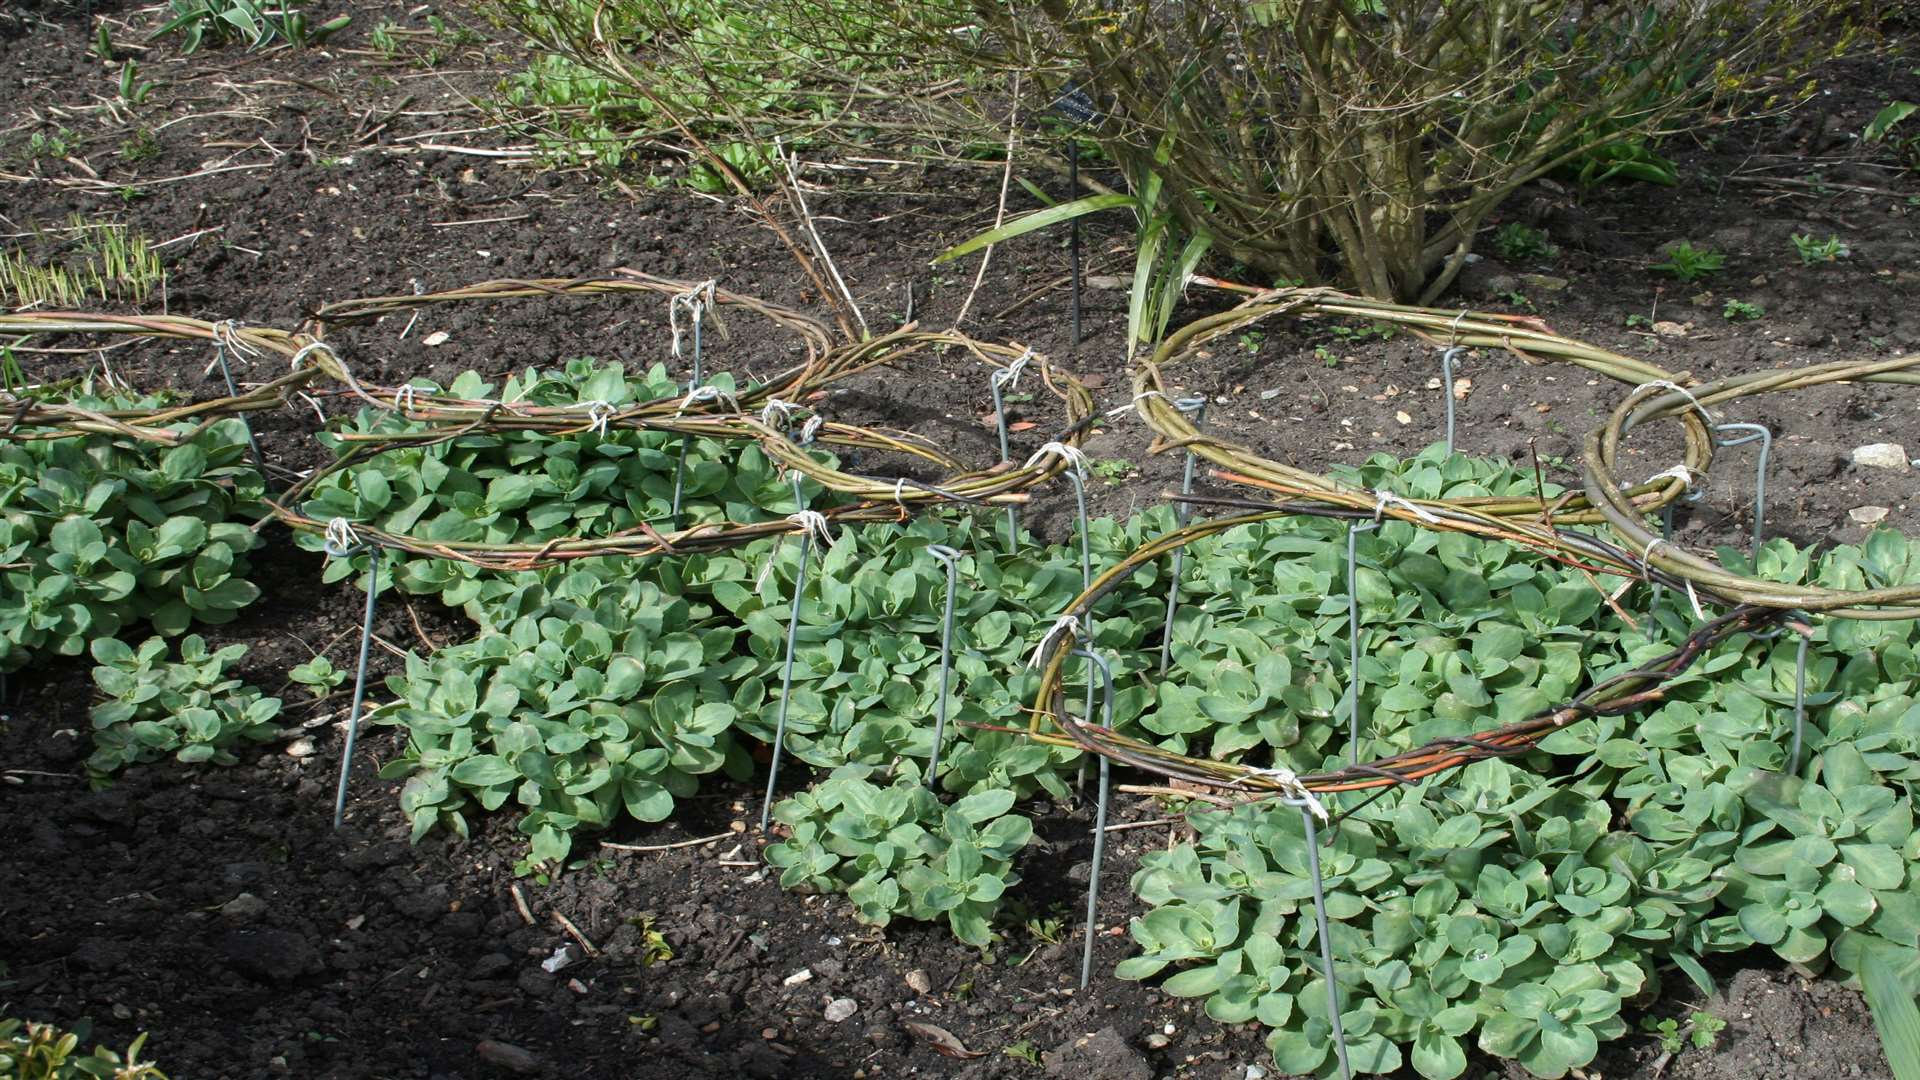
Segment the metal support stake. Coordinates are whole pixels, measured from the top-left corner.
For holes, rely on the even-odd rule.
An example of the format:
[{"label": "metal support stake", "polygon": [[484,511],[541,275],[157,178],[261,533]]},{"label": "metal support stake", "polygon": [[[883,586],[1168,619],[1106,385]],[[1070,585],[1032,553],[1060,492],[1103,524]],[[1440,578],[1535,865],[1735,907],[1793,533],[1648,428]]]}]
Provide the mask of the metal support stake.
[{"label": "metal support stake", "polygon": [[955,595],[957,586],[957,562],[963,553],[946,545],[930,545],[926,550],[945,565],[946,591],[943,615],[941,645],[940,687],[936,716],[936,726],[930,760],[924,780],[930,790],[935,788],[936,776],[944,741],[944,730],[948,717],[952,664],[952,645]]},{"label": "metal support stake", "polygon": [[[696,298],[690,304],[692,327],[692,374],[688,389],[690,396],[703,384],[702,331],[704,304]],[[671,502],[669,522],[670,528],[679,528],[686,463],[694,438],[691,434],[682,436],[678,454]]]},{"label": "metal support stake", "polygon": [[1360,734],[1361,678],[1359,666],[1361,650],[1360,639],[1360,612],[1357,591],[1357,537],[1359,533],[1378,530],[1382,522],[1377,518],[1365,524],[1349,523],[1347,538],[1347,581],[1349,597],[1350,657],[1348,693],[1350,697],[1349,733],[1350,763],[1358,765],[1360,753]]},{"label": "metal support stake", "polygon": [[[1103,861],[1110,788],[1110,760],[1104,755],[1100,755],[1100,778],[1093,839],[1094,846],[1088,886],[1080,989],[1085,990],[1090,984],[1101,871]],[[1112,670],[1108,661],[1088,648],[1075,647],[1071,654],[1088,660],[1091,676],[1096,672],[1104,687],[1102,721],[1103,727],[1112,728],[1113,691]]]},{"label": "metal support stake", "polygon": [[[238,397],[237,385],[231,374],[225,344],[216,333],[216,359],[229,397]],[[242,411],[239,417],[246,435],[252,460],[264,483],[266,479],[264,460],[251,425],[249,416]]]},{"label": "metal support stake", "polygon": [[1443,350],[1441,356],[1442,376],[1445,419],[1445,449],[1448,455],[1454,454],[1456,429],[1456,404],[1453,390],[1454,382],[1454,367],[1456,356],[1465,350],[1459,346],[1452,346]]},{"label": "metal support stake", "polygon": [[[1664,595],[1664,586],[1656,581],[1651,584],[1650,596],[1651,602],[1647,630],[1649,641],[1657,636],[1657,623],[1653,616],[1659,606]],[[1661,509],[1661,534],[1663,542],[1671,542],[1674,534],[1674,504],[1670,502]]]},{"label": "metal support stake", "polygon": [[[1173,551],[1158,672],[1164,677],[1169,667],[1171,638],[1178,600],[1179,585],[1183,564],[1184,544]],[[1206,398],[1201,396],[1178,399],[1174,404],[1176,409],[1193,414],[1196,428],[1204,422]],[[1191,495],[1197,460],[1195,452],[1190,446],[1186,451],[1181,491],[1182,496]],[[1175,502],[1176,526],[1185,526],[1188,515],[1187,503]]]},{"label": "metal support stake", "polygon": [[[1008,428],[1002,387],[1014,385],[1017,381],[1021,362],[1017,361],[1014,365],[993,371],[989,379],[1000,451],[1000,459],[1003,464],[1011,462]],[[1006,509],[1009,554],[1018,551],[1018,519],[1016,509],[1010,505]]]},{"label": "metal support stake", "polygon": [[[1077,466],[1070,466],[1065,473],[1075,490],[1077,513],[1077,527],[1082,557],[1083,591],[1091,586],[1090,536],[1084,486],[1084,475]],[[1088,721],[1092,720],[1096,682],[1090,670],[1083,716]],[[1092,609],[1090,605],[1082,620],[1085,637],[1090,647],[1093,641],[1095,624]],[[1083,788],[1086,762],[1083,756],[1075,782]]]},{"label": "metal support stake", "polygon": [[[1756,483],[1751,544],[1751,553],[1755,558],[1764,538],[1764,520],[1769,461],[1772,447],[1772,434],[1764,425],[1752,423],[1723,423],[1714,426],[1716,447],[1724,449],[1736,447],[1757,441],[1760,445],[1756,469]],[[1727,432],[1742,432],[1740,436],[1733,438],[1721,438]]]},{"label": "metal support stake", "polygon": [[343,541],[352,536],[351,528],[337,528],[347,524],[341,519],[335,519],[339,526],[330,526],[324,549],[327,555],[334,558],[350,557],[360,549],[369,552],[368,579],[355,682],[335,799],[333,827],[337,832],[343,824],[351,768],[364,702],[372,629],[375,616],[384,549],[376,545],[351,545]]},{"label": "metal support stake", "polygon": [[[801,529],[800,559],[797,567],[785,643],[780,700],[777,715],[775,739],[771,749],[769,775],[760,818],[760,829],[764,832],[768,823],[783,750],[788,717],[797,632],[811,548],[812,530]],[[806,509],[802,497],[800,476],[797,471],[791,474],[796,512]]]},{"label": "metal support stake", "polygon": [[1320,864],[1313,799],[1282,798],[1281,802],[1299,809],[1303,820],[1309,868],[1313,881],[1315,916],[1322,962],[1323,976],[1327,986],[1330,1024],[1343,1080],[1351,1080],[1351,1071],[1341,1018],[1339,994],[1326,913],[1326,904]]}]

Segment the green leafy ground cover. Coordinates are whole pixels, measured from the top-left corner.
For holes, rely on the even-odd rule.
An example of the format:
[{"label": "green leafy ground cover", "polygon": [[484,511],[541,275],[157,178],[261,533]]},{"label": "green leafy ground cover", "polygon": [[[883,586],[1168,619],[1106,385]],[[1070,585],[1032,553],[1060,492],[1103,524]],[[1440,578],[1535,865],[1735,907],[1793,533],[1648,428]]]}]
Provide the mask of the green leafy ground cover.
[{"label": "green leafy ground cover", "polygon": [[[259,517],[260,477],[249,462],[246,433],[238,420],[219,421],[183,445],[171,448],[125,445],[104,435],[0,443],[0,631],[0,673],[19,669],[37,653],[76,656],[94,639],[113,636],[130,623],[144,621],[166,637],[181,634],[194,622],[221,625],[260,594],[247,577],[247,553],[261,541],[249,524]],[[152,407],[158,400],[96,395],[84,388],[72,401],[96,409]]]},{"label": "green leafy ground cover", "polygon": [[[1335,797],[1322,853],[1344,1025],[1357,1068],[1459,1076],[1473,1046],[1548,1078],[1566,1075],[1628,1029],[1622,1014],[1676,979],[1707,986],[1706,956],[1764,945],[1803,968],[1857,971],[1869,956],[1920,991],[1920,845],[1911,804],[1920,766],[1920,671],[1913,622],[1818,622],[1807,675],[1810,710],[1805,761],[1787,771],[1796,637],[1735,637],[1712,649],[1642,714],[1573,723],[1523,758],[1484,762],[1378,798]],[[1022,738],[1037,679],[1025,660],[1082,585],[1078,546],[1026,542],[1010,553],[990,514],[844,529],[812,558],[802,599],[787,751],[826,778],[776,807],[783,833],[767,855],[790,887],[845,893],[862,921],[944,920],[964,942],[989,944],[1032,829],[1018,805],[1042,795],[1065,803],[1079,753]],[[536,572],[482,573],[419,559],[392,562],[398,587],[461,606],[481,629],[475,638],[408,661],[373,720],[405,729],[408,749],[388,765],[417,838],[440,828],[464,835],[482,812],[511,812],[528,841],[525,869],[559,870],[576,858],[575,839],[631,820],[660,821],[709,777],[748,778],[754,745],[773,738],[786,622],[802,546],[786,537],[724,553],[635,561],[596,558]],[[1114,664],[1116,728],[1186,753],[1313,771],[1347,761],[1345,525],[1303,517],[1243,526],[1188,547],[1168,677],[1154,677],[1168,568],[1146,568],[1096,608],[1091,643]],[[1697,625],[1684,596],[1628,590],[1617,613],[1584,575],[1530,552],[1394,522],[1360,538],[1362,759],[1521,718],[1673,648]],[[1325,1074],[1335,1069],[1300,818],[1291,808],[1257,804],[1193,814],[1197,840],[1146,860],[1131,884],[1148,911],[1131,925],[1139,951],[1118,973],[1197,1000],[1219,1021],[1263,1023],[1280,1069]],[[679,440],[627,432],[573,435],[487,434],[379,456],[326,479],[307,511],[440,537],[514,541],[617,531],[665,513]],[[143,729],[134,668],[163,666],[164,646],[96,645],[123,757],[172,752],[212,758],[271,719],[267,704],[223,679],[223,658],[186,642],[176,682],[216,723]],[[792,491],[755,448],[697,445],[686,512],[697,520],[775,518],[792,511]],[[1861,545],[1814,554],[1771,540],[1751,568],[1772,579],[1847,588],[1920,579],[1920,547],[1882,531]],[[1377,455],[1343,479],[1417,498],[1533,493],[1532,473],[1432,449],[1405,462]],[[939,543],[967,552],[958,565],[952,719],[935,792],[922,787],[938,696],[943,567],[926,549]],[[509,381],[505,394],[556,405],[664,392],[587,363]],[[1089,528],[1096,571],[1173,525],[1164,508]],[[76,521],[123,521],[127,499],[87,502],[76,480]],[[467,375],[450,389],[471,397],[496,390]],[[359,429],[397,430],[405,421],[369,413]]]}]

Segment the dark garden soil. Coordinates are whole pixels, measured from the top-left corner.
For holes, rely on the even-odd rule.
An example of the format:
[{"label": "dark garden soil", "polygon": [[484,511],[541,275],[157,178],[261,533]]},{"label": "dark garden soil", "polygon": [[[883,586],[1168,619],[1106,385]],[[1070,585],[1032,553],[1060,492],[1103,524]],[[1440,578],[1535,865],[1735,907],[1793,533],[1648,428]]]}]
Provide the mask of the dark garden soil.
[{"label": "dark garden soil", "polygon": [[[934,926],[861,927],[838,900],[785,894],[759,866],[751,787],[712,786],[673,823],[621,832],[590,866],[546,883],[512,874],[521,841],[502,820],[468,843],[408,842],[393,783],[373,774],[400,746],[384,728],[362,741],[344,830],[329,828],[346,695],[290,709],[293,731],[230,768],[138,767],[100,792],[86,788],[88,665],[61,660],[15,675],[0,710],[0,1002],[13,1014],[93,1026],[113,1044],[152,1030],[151,1049],[176,1077],[561,1077],[1247,1077],[1273,1073],[1257,1029],[1219,1026],[1156,990],[1111,978],[1135,904],[1124,885],[1143,854],[1177,839],[1164,822],[1112,833],[1092,988],[1078,993],[1079,911],[1091,852],[1086,807],[1041,807],[1016,900],[1064,929],[1056,942],[1017,930],[986,959]],[[367,2],[325,51],[176,55],[174,42],[144,43],[161,10],[94,4],[154,89],[145,105],[113,105],[119,69],[90,54],[91,29],[76,5],[25,2],[0,13],[0,218],[11,243],[53,252],[69,213],[124,219],[164,247],[172,313],[291,327],[328,301],[507,277],[576,276],[622,265],[822,311],[774,237],[745,212],[627,172],[618,182],[445,147],[491,150],[516,140],[470,104],[517,61],[506,45],[406,43],[396,58],[371,49],[366,35],[382,18],[424,32],[428,9]],[[1920,179],[1875,158],[1854,136],[1886,98],[1920,99],[1912,64],[1877,59],[1837,70],[1807,110],[1665,147],[1682,165],[1680,187],[1529,188],[1507,214],[1547,229],[1559,251],[1536,266],[1477,262],[1449,304],[1535,312],[1557,331],[1707,378],[1750,369],[1889,355],[1919,347]],[[1213,401],[1207,422],[1275,458],[1318,470],[1380,450],[1409,454],[1439,437],[1442,401],[1436,350],[1419,342],[1274,325],[1176,374]],[[909,302],[925,326],[947,326],[967,296],[976,263],[928,269],[934,252],[992,223],[999,169],[868,166],[809,175],[823,236],[874,327],[896,326]],[[1861,540],[1854,508],[1884,506],[1889,524],[1920,533],[1916,473],[1850,464],[1855,446],[1893,441],[1920,458],[1920,399],[1892,390],[1837,388],[1788,398],[1741,401],[1723,419],[1766,423],[1776,435],[1766,530],[1804,544]],[[1652,1039],[1633,1036],[1607,1049],[1588,1076],[1705,1078],[1887,1075],[1858,994],[1788,972],[1756,954],[1725,965],[1718,999],[1647,1003],[1660,1014],[1707,1006],[1730,1021],[1717,1046],[1662,1062]],[[588,354],[643,366],[668,359],[664,303],[541,300],[452,308],[329,333],[363,379],[516,369]],[[1124,403],[1125,223],[1090,221],[1086,341],[1071,342],[1062,236],[1035,236],[996,251],[965,326],[978,337],[1027,343],[1085,377],[1104,408]],[[1486,351],[1463,359],[1458,443],[1469,452],[1539,458],[1558,480],[1624,388]],[[251,643],[245,677],[295,702],[284,672],[318,651],[349,667],[362,597],[275,531],[253,559],[264,599],[210,639]],[[827,399],[835,417],[913,428],[984,462],[993,458],[986,380],[954,358],[859,379]],[[138,344],[84,355],[22,354],[30,370],[57,375],[102,367],[141,388],[216,394],[203,353]],[[1175,455],[1150,456],[1142,426],[1129,417],[1093,437],[1089,452],[1133,467],[1094,492],[1096,514],[1123,514],[1157,502],[1179,476]],[[1728,452],[1679,526],[1682,543],[1745,542],[1753,484],[1750,448]],[[468,632],[463,619],[427,604],[382,603],[374,675]],[[1683,238],[1727,253],[1727,271],[1691,288],[1645,271],[1657,247]],[[740,318],[708,352],[714,364],[764,372],[788,358],[786,343]],[[269,458],[295,468],[312,463],[315,416],[304,405],[262,424]],[[1016,405],[1018,455],[1058,424],[1044,397]],[[1848,258],[1802,268],[1789,236],[1844,237]],[[1027,517],[1046,536],[1065,536],[1069,501],[1052,492]],[[1632,447],[1649,476],[1674,461],[1656,431]],[[1154,823],[1163,811],[1129,794],[1116,820]],[[32,155],[35,131],[67,141],[65,158]],[[1231,302],[1196,288],[1181,319]],[[1751,322],[1723,318],[1729,298],[1765,307]],[[473,14],[452,4],[434,12],[489,35]],[[950,1032],[949,1057],[915,1023]],[[541,965],[564,946],[573,962],[554,973]],[[825,1007],[843,998],[855,1011],[830,1023]]]}]

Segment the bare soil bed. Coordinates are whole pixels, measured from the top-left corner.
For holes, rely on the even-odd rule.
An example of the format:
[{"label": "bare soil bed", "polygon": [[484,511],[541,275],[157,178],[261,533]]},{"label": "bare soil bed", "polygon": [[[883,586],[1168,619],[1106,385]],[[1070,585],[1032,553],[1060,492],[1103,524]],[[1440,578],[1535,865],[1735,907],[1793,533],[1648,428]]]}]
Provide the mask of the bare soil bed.
[{"label": "bare soil bed", "polygon": [[[100,1039],[121,1044],[141,1030],[174,1077],[905,1077],[1245,1077],[1273,1072],[1257,1027],[1223,1028],[1154,989],[1101,974],[1080,994],[1076,914],[1091,851],[1086,806],[1041,807],[1017,900],[1063,918],[1063,940],[1013,937],[984,958],[936,926],[861,927],[838,900],[785,894],[758,865],[751,787],[712,788],[672,823],[607,838],[656,851],[614,851],[547,884],[512,875],[522,840],[501,823],[470,842],[409,845],[393,782],[374,777],[401,737],[381,728],[363,741],[345,830],[327,820],[341,731],[320,722],[308,757],[274,743],[227,770],[148,765],[97,792],[85,787],[88,667],[48,662],[14,677],[0,712],[0,817],[0,998],[17,1014],[69,1022],[90,1016]],[[325,302],[506,277],[572,276],[624,265],[818,310],[790,258],[749,214],[707,199],[445,147],[494,148],[507,136],[470,104],[519,59],[511,44],[462,44],[429,67],[417,50],[386,58],[365,37],[382,18],[424,29],[424,8],[369,2],[324,50],[179,54],[168,40],[136,54],[155,89],[146,105],[109,108],[119,71],[88,52],[92,31],[76,5],[28,3],[0,16],[0,225],[20,243],[76,214],[117,216],[163,242],[171,312],[292,327]],[[1762,367],[1893,355],[1920,347],[1920,178],[1877,161],[1854,137],[1887,97],[1920,100],[1912,64],[1872,60],[1837,70],[1807,110],[1664,148],[1681,163],[1681,186],[1530,187],[1507,214],[1546,229],[1559,250],[1552,262],[1502,267],[1490,250],[1448,304],[1536,312],[1552,329],[1706,378]],[[1438,354],[1411,338],[1337,337],[1318,327],[1274,327],[1182,373],[1213,402],[1206,421],[1274,458],[1317,470],[1378,451],[1409,454],[1440,437]],[[932,254],[992,223],[998,169],[876,167],[828,178],[814,197],[826,242],[876,327],[905,317],[944,327],[967,296],[973,265],[928,269]],[[1806,544],[1861,540],[1852,508],[1885,506],[1889,525],[1920,533],[1916,474],[1850,464],[1853,447],[1899,441],[1920,457],[1920,399],[1872,389],[1835,388],[1785,400],[1753,399],[1725,419],[1766,423],[1776,436],[1766,531]],[[1756,953],[1723,967],[1719,999],[1652,1005],[1659,1014],[1705,1006],[1730,1021],[1717,1046],[1658,1065],[1655,1040],[1632,1036],[1606,1049],[1589,1076],[1705,1078],[1886,1075],[1858,994],[1797,976]],[[515,368],[589,355],[645,366],[666,358],[666,305],[603,301],[532,301],[427,312],[403,338],[397,320],[332,335],[360,372],[382,378]],[[1089,288],[1086,341],[1070,341],[1065,248],[1045,233],[997,250],[965,329],[981,337],[1029,344],[1083,375],[1104,408],[1124,403],[1124,291]],[[1462,361],[1461,447],[1566,468],[1623,388],[1485,352]],[[273,692],[316,651],[349,666],[362,598],[347,584],[320,586],[320,560],[277,538],[254,558],[264,599],[209,639],[251,643],[244,676]],[[858,382],[827,408],[941,437],[963,457],[993,456],[987,385],[972,369],[937,363]],[[1121,418],[1092,440],[1091,455],[1133,465],[1096,489],[1095,513],[1119,515],[1159,501],[1179,477],[1176,455],[1150,455],[1143,427]],[[1678,528],[1683,542],[1745,542],[1753,487],[1750,450],[1729,451]],[[1129,878],[1142,854],[1173,842],[1172,825],[1112,834],[1095,972],[1128,955]],[[140,387],[217,394],[203,356],[142,346],[105,354],[116,375]],[[385,602],[375,631],[396,649],[430,650],[468,632],[458,613]],[[1660,244],[1683,238],[1727,253],[1727,272],[1691,288],[1645,271]],[[290,411],[262,427],[270,459],[311,465],[313,417]],[[1087,244],[1096,287],[1131,264],[1123,223],[1094,219]],[[750,370],[775,348],[742,326],[709,350],[713,363]],[[144,42],[160,11],[99,3],[117,41]],[[555,916],[567,918],[601,954],[554,974],[540,964],[570,938]],[[1845,236],[1848,258],[1803,268],[1790,235]],[[1056,491],[1029,518],[1044,535],[1065,536],[1071,501]],[[939,1025],[976,1057],[945,1056],[906,1021]],[[98,364],[91,355],[30,357],[52,374]],[[65,156],[31,155],[31,133],[64,133]],[[1119,822],[1158,818],[1151,801],[1122,796]],[[1634,447],[1653,474],[1671,460],[1652,438]],[[1765,307],[1751,322],[1722,318],[1729,298]],[[1231,302],[1196,289],[1181,319]],[[851,1018],[829,1023],[822,1007],[842,997],[858,1004]],[[375,649],[375,676],[400,670],[394,651]],[[155,142],[137,161],[122,146],[138,131]],[[435,13],[489,31],[453,4]]]}]

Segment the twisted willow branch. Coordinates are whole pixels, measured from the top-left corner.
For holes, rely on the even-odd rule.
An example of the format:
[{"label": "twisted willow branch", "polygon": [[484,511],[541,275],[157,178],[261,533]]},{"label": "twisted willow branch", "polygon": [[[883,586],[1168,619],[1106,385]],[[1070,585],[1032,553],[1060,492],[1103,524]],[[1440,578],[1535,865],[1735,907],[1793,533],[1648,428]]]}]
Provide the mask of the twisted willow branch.
[{"label": "twisted willow branch", "polygon": [[[1260,293],[1233,309],[1194,321],[1169,336],[1152,355],[1132,368],[1133,395],[1138,412],[1157,436],[1155,452],[1185,447],[1219,467],[1218,477],[1288,497],[1334,498],[1350,492],[1331,479],[1265,458],[1245,446],[1201,430],[1170,401],[1163,370],[1194,358],[1208,343],[1270,318],[1361,318],[1400,327],[1435,345],[1500,348],[1529,363],[1561,361],[1633,386],[1654,382],[1678,383],[1683,377],[1651,364],[1553,334],[1535,318],[1432,310],[1352,297],[1329,289],[1283,289]],[[1483,519],[1534,516],[1544,512],[1540,501],[1532,498],[1487,496],[1415,503],[1427,511],[1451,508]],[[1686,494],[1686,482],[1670,476],[1638,485],[1625,493],[1643,512],[1657,510]],[[1711,463],[1715,442],[1700,417],[1683,417],[1686,467],[1703,472]],[[1553,524],[1595,524],[1603,518],[1583,494],[1575,493],[1544,510]]]},{"label": "twisted willow branch", "polygon": [[[277,377],[243,395],[155,409],[92,410],[69,404],[42,402],[29,397],[16,398],[0,426],[0,437],[24,441],[67,437],[74,434],[114,435],[172,446],[193,439],[210,423],[220,418],[284,406],[287,395],[316,381],[324,372],[308,366]],[[60,312],[0,313],[0,335],[101,334],[207,341],[255,355],[272,355],[288,361],[316,342],[312,337],[275,328],[213,322],[174,316],[131,316]],[[168,426],[191,421],[199,425],[186,432],[171,431]]]},{"label": "twisted willow branch", "polygon": [[1920,386],[1920,354],[1876,362],[1834,362],[1796,369],[1747,372],[1691,388],[1685,393],[1645,386],[1620,403],[1603,426],[1587,435],[1582,456],[1586,497],[1604,516],[1605,522],[1646,564],[1739,603],[1858,619],[1889,620],[1920,617],[1920,584],[1853,591],[1774,582],[1730,572],[1716,562],[1688,552],[1650,532],[1643,518],[1645,507],[1620,488],[1614,478],[1619,445],[1629,432],[1647,421],[1676,415],[1697,422],[1709,407],[1747,397],[1839,383]]},{"label": "twisted willow branch", "polygon": [[[935,504],[982,506],[1024,503],[1031,489],[1057,477],[1071,464],[1066,454],[1041,455],[1023,465],[975,469],[921,436],[821,421],[816,432],[819,443],[916,457],[940,470],[939,479],[883,478],[850,473],[819,461],[770,423],[775,413],[804,407],[792,403],[862,371],[913,364],[930,353],[957,351],[994,370],[1032,362],[1064,411],[1064,425],[1051,441],[1077,449],[1093,416],[1092,396],[1077,378],[1027,349],[909,327],[863,342],[829,349],[825,330],[804,316],[716,289],[716,300],[752,310],[799,332],[809,352],[806,363],[734,394],[672,396],[614,407],[599,402],[550,407],[470,400],[399,387],[366,386],[328,343],[303,334],[180,318],[45,314],[0,316],[0,334],[91,333],[201,340],[290,361],[294,369],[243,395],[157,409],[101,411],[22,398],[10,414],[0,412],[0,437],[26,439],[97,433],[175,445],[221,417],[282,406],[295,389],[312,396],[349,397],[420,425],[405,432],[344,434],[349,451],[270,503],[274,518],[296,530],[322,533],[327,524],[300,512],[296,502],[319,481],[388,450],[429,445],[478,432],[520,432],[564,436],[592,430],[658,431],[757,445],[772,461],[854,501],[826,512],[833,521],[882,521]],[[663,534],[647,524],[610,537],[572,537],[531,544],[451,543],[357,525],[359,533],[386,547],[507,570],[529,569],[575,559],[614,555],[637,557],[715,550],[806,527],[784,519],[749,523],[714,523]],[[351,301],[322,310],[334,321],[375,318],[413,305],[517,296],[556,296],[643,292],[681,296],[694,286],[620,270],[617,277],[553,282],[491,282],[445,293]],[[167,427],[196,419],[201,425],[182,434]]]},{"label": "twisted willow branch", "polygon": [[[572,278],[498,279],[436,292],[350,299],[320,307],[313,315],[319,322],[340,325],[375,320],[381,317],[450,303],[525,298],[570,298],[648,294],[669,297],[685,296],[703,285],[661,278],[628,268],[617,268],[602,274]],[[713,313],[724,334],[723,312],[728,308],[751,313],[796,336],[806,348],[806,366],[810,366],[832,349],[832,337],[826,325],[806,314],[716,287],[710,292],[717,311]]]},{"label": "twisted willow branch", "polygon": [[[1320,793],[1352,791],[1415,783],[1434,775],[1481,760],[1522,754],[1547,735],[1588,716],[1625,714],[1664,700],[1661,685],[1683,673],[1701,654],[1734,635],[1765,630],[1786,616],[1782,611],[1743,606],[1699,628],[1674,651],[1596,683],[1565,704],[1541,711],[1524,720],[1472,735],[1437,739],[1413,750],[1331,772],[1297,777],[1307,790]],[[1260,767],[1182,755],[1105,728],[1071,719],[1064,696],[1064,666],[1076,643],[1071,634],[1054,633],[1045,638],[1036,657],[1041,679],[1026,734],[1038,742],[1077,748],[1154,773],[1199,784],[1279,795],[1290,792],[1286,782]],[[1187,544],[1243,525],[1278,519],[1297,512],[1318,513],[1316,506],[1287,507],[1260,513],[1211,520],[1177,529],[1147,542],[1095,579],[1068,607],[1057,625],[1076,626],[1105,597],[1147,564]],[[1619,564],[1616,572],[1637,573],[1632,556],[1584,534],[1566,533],[1567,549],[1554,554],[1564,561],[1604,559]]]}]

